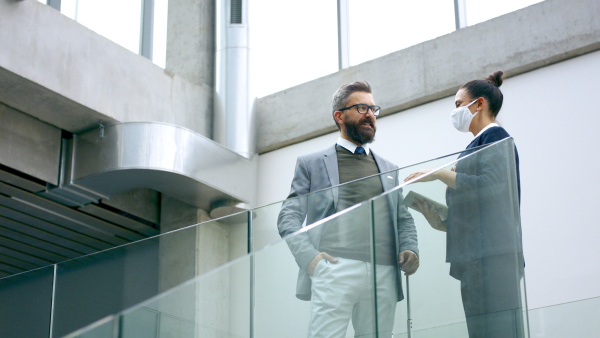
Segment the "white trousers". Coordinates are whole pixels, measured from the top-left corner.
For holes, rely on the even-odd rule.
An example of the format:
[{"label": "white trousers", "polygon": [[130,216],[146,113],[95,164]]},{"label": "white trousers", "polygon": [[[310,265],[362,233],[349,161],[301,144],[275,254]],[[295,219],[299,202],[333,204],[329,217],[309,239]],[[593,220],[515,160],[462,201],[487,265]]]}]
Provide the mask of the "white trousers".
[{"label": "white trousers", "polygon": [[[351,319],[355,332],[355,337],[376,337],[375,316],[375,303],[373,285],[373,273],[372,264],[356,260],[340,258],[337,263],[332,263],[323,258],[316,266],[312,278],[311,316],[309,327],[309,338],[341,338],[345,337],[348,325]],[[395,311],[397,302],[396,281],[396,267],[376,264],[377,286],[377,317],[379,337],[391,337],[394,323]]]}]

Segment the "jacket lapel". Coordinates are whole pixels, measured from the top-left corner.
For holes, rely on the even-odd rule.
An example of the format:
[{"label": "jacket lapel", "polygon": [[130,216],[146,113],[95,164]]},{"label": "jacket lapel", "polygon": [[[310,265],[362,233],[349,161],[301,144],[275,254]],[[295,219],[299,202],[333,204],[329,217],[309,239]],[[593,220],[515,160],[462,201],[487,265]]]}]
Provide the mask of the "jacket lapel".
[{"label": "jacket lapel", "polygon": [[[337,156],[335,145],[329,148],[324,154],[323,159],[326,171],[330,181],[331,187],[336,187],[339,183],[339,174]],[[334,205],[335,208],[337,208],[338,194],[338,188],[333,188],[332,190]]]},{"label": "jacket lapel", "polygon": [[[392,171],[390,170],[397,169],[388,162],[377,155],[373,153],[374,158],[378,166],[380,173],[386,173],[384,174],[380,174],[380,179],[381,179],[384,192],[391,190],[396,187],[397,175],[398,175],[397,171]],[[399,192],[387,193],[388,202],[390,203],[390,209],[392,212],[392,220],[395,220],[397,216],[397,209],[393,206],[397,205],[398,197]]]},{"label": "jacket lapel", "polygon": [[397,172],[393,171],[388,173],[387,172],[396,168],[390,166],[388,162],[384,160],[373,152],[373,155],[379,169],[379,173],[384,173],[386,174],[379,174],[382,182],[383,190],[386,191],[393,189],[396,185],[396,178]]}]

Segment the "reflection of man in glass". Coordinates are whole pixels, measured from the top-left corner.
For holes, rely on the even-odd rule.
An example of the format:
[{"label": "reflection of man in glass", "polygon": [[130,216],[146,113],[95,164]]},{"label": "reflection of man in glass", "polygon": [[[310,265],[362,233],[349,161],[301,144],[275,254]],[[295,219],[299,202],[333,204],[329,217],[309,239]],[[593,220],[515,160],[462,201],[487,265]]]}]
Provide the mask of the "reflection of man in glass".
[{"label": "reflection of man in glass", "polygon": [[[305,218],[308,225],[394,188],[398,183],[397,172],[391,171],[398,167],[371,152],[369,145],[374,139],[380,107],[375,105],[368,82],[361,81],[341,86],[333,96],[333,118],[340,131],[340,136],[336,144],[324,150],[298,158],[289,196],[282,206],[278,221],[280,235],[285,238],[300,268],[297,286],[297,297],[303,300],[311,300],[311,314],[309,337],[344,337],[351,319],[357,337],[373,336],[375,331],[373,272],[376,272],[378,330],[381,336],[392,336],[396,303],[403,299],[399,266],[408,275],[413,274],[419,266],[416,231],[412,217],[401,203],[402,196],[398,190],[375,201],[371,219],[371,208],[362,207],[323,223],[307,231],[291,235],[301,229]],[[376,270],[372,265],[372,252],[371,227],[373,223],[374,231]],[[320,191],[347,182],[351,182],[337,188]]]}]

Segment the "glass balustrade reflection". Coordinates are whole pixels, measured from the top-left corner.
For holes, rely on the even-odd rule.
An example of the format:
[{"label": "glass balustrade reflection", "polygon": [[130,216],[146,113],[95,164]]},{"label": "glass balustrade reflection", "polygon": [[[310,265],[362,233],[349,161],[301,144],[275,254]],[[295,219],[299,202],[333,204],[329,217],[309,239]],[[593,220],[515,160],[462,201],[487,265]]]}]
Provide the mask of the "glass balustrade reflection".
[{"label": "glass balustrade reflection", "polygon": [[[254,320],[256,336],[275,336],[304,337],[318,333],[327,336],[337,336],[346,332],[352,336],[358,328],[353,325],[353,311],[364,324],[359,329],[374,331],[372,325],[375,321],[374,304],[373,267],[371,263],[372,248],[369,239],[370,234],[371,214],[369,203],[361,203],[336,212],[333,195],[343,194],[343,187],[339,189],[330,189],[307,195],[284,202],[279,219],[279,229],[282,233],[297,216],[307,212],[309,219],[322,213],[331,214],[313,222],[301,230],[285,236],[284,246],[277,246],[277,254],[272,247],[256,253],[255,296],[256,303]],[[321,259],[315,258],[324,252],[331,256]],[[271,319],[274,315],[280,324],[274,326]]]},{"label": "glass balustrade reflection", "polygon": [[[339,221],[346,217],[355,220],[360,216],[370,219],[370,205],[366,203],[341,212],[337,216],[320,222],[306,231],[294,233],[285,240],[279,240],[251,254],[237,259],[149,300],[106,320],[100,325],[92,325],[88,328],[75,332],[66,337],[113,337],[112,333],[117,332],[119,337],[307,337],[310,318],[310,303],[296,298],[296,284],[298,273],[298,267],[288,245],[289,241],[325,226],[336,227]],[[374,309],[374,298],[372,294],[366,294],[366,300],[370,307]],[[372,290],[372,282],[368,279],[364,281]],[[375,318],[368,318],[372,323]]]},{"label": "glass balustrade reflection", "polygon": [[[198,332],[210,336],[217,333],[224,336],[261,336],[307,337],[311,321],[310,285],[316,276],[309,277],[304,267],[320,250],[328,250],[339,260],[335,263],[323,261],[318,264],[314,273],[317,277],[327,271],[327,265],[344,264],[348,253],[361,256],[357,259],[363,266],[363,306],[370,310],[360,319],[370,324],[372,331],[379,329],[374,325],[393,327],[397,299],[396,272],[393,266],[393,259],[388,256],[380,269],[371,264],[374,251],[372,238],[379,236],[388,248],[394,245],[389,239],[391,230],[390,223],[382,234],[373,233],[373,205],[370,201],[351,206],[346,205],[336,206],[336,199],[364,187],[365,182],[389,181],[387,189],[393,188],[401,181],[396,172],[391,172],[294,198],[253,210],[249,213],[234,216],[220,222],[239,226],[230,235],[239,245],[248,239],[248,246],[241,246],[253,253],[241,262],[237,262],[201,277],[192,285],[185,285],[160,297],[151,305],[146,303],[132,311],[127,311],[117,322],[122,332],[134,333],[141,325],[152,336],[163,336],[154,328],[166,326],[161,321],[173,322],[175,332]],[[377,305],[373,277],[377,274],[388,286],[387,295],[392,294],[393,301],[386,300],[390,308],[384,311],[393,317],[382,321],[375,320],[382,317],[375,309],[383,306],[383,299]],[[338,324],[338,330],[344,330],[348,336],[354,336],[355,328],[350,319]],[[307,249],[303,244],[314,245],[314,238],[323,238],[329,247],[314,247]],[[439,159],[437,166],[449,159]],[[198,290],[209,290],[205,295]],[[280,235],[286,238],[283,242]]]},{"label": "glass balustrade reflection", "polygon": [[[53,292],[54,266],[48,266],[46,267],[0,279],[0,337],[46,337],[50,336],[50,329]],[[27,326],[22,325],[23,318],[34,318],[35,320],[29,321]]]},{"label": "glass balustrade reflection", "polygon": [[[519,196],[512,138],[473,152],[460,154],[460,159],[441,168],[436,172],[457,173],[456,186],[450,187],[438,180],[426,182],[427,178],[407,185],[400,190],[387,193],[391,195],[403,193],[405,204],[415,206],[409,209],[415,222],[419,237],[420,269],[410,278],[410,321],[412,325],[412,337],[528,337],[519,209]],[[400,336],[407,335],[406,316],[398,315],[395,320],[396,326],[394,333]],[[399,171],[399,177],[406,177],[412,172],[412,168],[405,168]],[[417,200],[426,210],[413,203],[413,195]],[[373,201],[381,202],[382,195]]]},{"label": "glass balustrade reflection", "polygon": [[[99,320],[92,324],[82,328],[68,335],[64,336],[65,337],[92,338],[112,338],[110,337],[119,338],[119,321],[117,320],[118,316],[112,315]],[[140,334],[146,334],[147,330],[140,328]],[[140,335],[139,337],[144,337]],[[150,337],[152,336],[145,336]]]},{"label": "glass balustrade reflection", "polygon": [[[248,233],[245,212],[232,217],[203,223],[91,255],[57,264],[53,326],[54,333],[59,336],[70,333],[99,319],[135,305],[194,278],[203,273],[214,269],[238,257],[246,255],[248,251],[247,243]],[[179,312],[194,312],[195,303],[182,300],[176,307]]]},{"label": "glass balustrade reflection", "polygon": [[[148,337],[166,337],[176,331],[180,336],[266,337],[273,336],[306,337],[312,324],[310,299],[313,283],[321,283],[329,289],[323,294],[344,297],[350,293],[341,282],[330,283],[323,277],[336,271],[343,273],[360,270],[364,281],[362,303],[367,309],[360,318],[371,325],[369,330],[378,331],[379,336],[393,336],[468,337],[459,281],[449,275],[450,266],[446,261],[447,234],[433,229],[420,212],[409,207],[409,193],[418,193],[446,206],[446,186],[439,181],[404,184],[403,179],[417,170],[451,168],[462,163],[479,165],[490,153],[503,159],[502,184],[493,187],[486,198],[485,192],[468,192],[467,196],[509,201],[512,209],[501,214],[514,222],[510,232],[494,234],[510,245],[496,248],[493,243],[485,242],[485,248],[504,249],[503,273],[515,283],[510,290],[520,298],[510,311],[510,316],[526,331],[525,307],[518,226],[518,198],[512,153],[513,146],[510,140],[477,151],[456,161],[456,154],[367,178],[183,229],[56,265],[53,335],[60,336],[89,325],[87,329],[77,331],[72,337],[107,337],[116,332],[121,337],[137,337],[141,331]],[[420,265],[415,274],[406,279],[396,266],[398,250],[418,251]],[[353,205],[338,205],[340,197],[361,191],[367,184],[380,184],[385,193]],[[350,337],[365,327],[356,328],[349,318],[336,327]],[[312,268],[306,269],[319,252],[330,252],[336,261],[321,260]],[[418,249],[411,243],[415,231],[418,238]],[[348,261],[358,262],[359,270],[350,266]],[[92,323],[102,317],[102,323]],[[450,208],[446,217],[453,216]]]},{"label": "glass balustrade reflection", "polygon": [[[250,271],[254,260],[252,254],[232,261],[201,276],[192,279],[160,295],[145,301],[138,305],[102,321],[101,325],[93,324],[88,327],[68,335],[65,337],[250,337],[251,323],[252,314],[256,311],[251,311],[251,276]],[[281,242],[279,246],[285,245]]]},{"label": "glass balustrade reflection", "polygon": [[[52,331],[54,336],[61,336],[94,322],[101,318],[121,311],[226,263],[235,258],[246,255],[248,251],[248,229],[246,212],[231,217],[204,223],[200,226],[192,226],[158,236],[18,275],[0,279],[0,292],[4,299],[14,299],[10,307],[1,307],[11,313],[36,313],[35,316],[24,315],[13,321],[12,315],[0,317],[0,327],[8,332],[20,332],[24,334],[11,336],[38,336],[39,330]],[[40,298],[40,302],[31,302],[32,297]],[[40,271],[44,271],[43,278],[39,277]],[[2,337],[12,337],[8,334]]]}]

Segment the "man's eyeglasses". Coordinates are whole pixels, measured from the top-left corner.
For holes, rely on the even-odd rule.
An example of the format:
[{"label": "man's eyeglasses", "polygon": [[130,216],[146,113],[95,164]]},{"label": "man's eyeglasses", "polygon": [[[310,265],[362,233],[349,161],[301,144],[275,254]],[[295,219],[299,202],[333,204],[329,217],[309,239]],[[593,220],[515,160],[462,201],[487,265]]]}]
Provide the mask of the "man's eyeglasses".
[{"label": "man's eyeglasses", "polygon": [[380,107],[375,105],[371,106],[364,104],[355,104],[338,110],[342,111],[350,109],[354,107],[356,108],[356,109],[359,114],[366,114],[368,111],[370,109],[375,117],[377,117],[380,113]]}]

